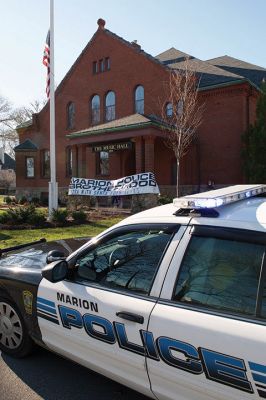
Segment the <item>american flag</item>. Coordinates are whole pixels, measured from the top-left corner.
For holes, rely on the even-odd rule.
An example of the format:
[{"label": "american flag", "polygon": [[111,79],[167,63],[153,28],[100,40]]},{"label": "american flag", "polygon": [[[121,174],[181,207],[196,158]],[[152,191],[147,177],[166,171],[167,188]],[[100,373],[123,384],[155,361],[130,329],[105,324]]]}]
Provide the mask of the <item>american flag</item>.
[{"label": "american flag", "polygon": [[47,98],[49,98],[50,94],[50,31],[49,29],[47,36],[44,50],[43,59],[43,63],[46,68],[47,66],[47,71],[46,86],[46,90]]}]

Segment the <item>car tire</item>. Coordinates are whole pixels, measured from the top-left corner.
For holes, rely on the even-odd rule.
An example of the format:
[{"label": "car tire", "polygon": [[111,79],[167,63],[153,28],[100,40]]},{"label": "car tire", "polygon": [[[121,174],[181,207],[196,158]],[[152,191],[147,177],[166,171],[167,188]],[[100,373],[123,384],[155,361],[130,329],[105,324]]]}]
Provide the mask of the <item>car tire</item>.
[{"label": "car tire", "polygon": [[4,353],[16,358],[21,358],[26,356],[32,352],[33,348],[33,341],[29,335],[24,321],[22,316],[17,306],[7,298],[0,297],[0,350]]}]

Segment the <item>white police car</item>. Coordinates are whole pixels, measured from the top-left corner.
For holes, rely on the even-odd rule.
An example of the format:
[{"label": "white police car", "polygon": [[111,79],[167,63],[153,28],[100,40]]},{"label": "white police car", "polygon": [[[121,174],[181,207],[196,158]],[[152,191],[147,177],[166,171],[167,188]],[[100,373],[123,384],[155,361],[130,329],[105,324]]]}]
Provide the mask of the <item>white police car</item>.
[{"label": "white police car", "polygon": [[229,188],[207,192],[175,200],[173,204],[158,207],[129,217],[92,240],[73,253],[65,260],[56,261],[43,268],[36,267],[8,266],[8,256],[0,267],[0,350],[15,356],[23,356],[30,352],[33,341],[155,399],[164,400],[250,399],[266,398],[266,199],[256,196],[266,191],[266,185],[238,185]]}]

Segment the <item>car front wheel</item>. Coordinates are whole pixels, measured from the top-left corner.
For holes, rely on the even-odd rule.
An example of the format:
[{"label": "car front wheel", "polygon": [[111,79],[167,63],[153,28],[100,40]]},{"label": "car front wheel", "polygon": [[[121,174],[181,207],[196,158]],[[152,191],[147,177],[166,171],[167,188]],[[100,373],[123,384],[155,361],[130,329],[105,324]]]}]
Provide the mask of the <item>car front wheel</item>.
[{"label": "car front wheel", "polygon": [[14,357],[19,358],[23,357],[29,354],[32,350],[33,346],[33,342],[28,333],[25,324],[21,315],[16,305],[7,299],[3,298],[0,298],[0,349],[5,353]]}]

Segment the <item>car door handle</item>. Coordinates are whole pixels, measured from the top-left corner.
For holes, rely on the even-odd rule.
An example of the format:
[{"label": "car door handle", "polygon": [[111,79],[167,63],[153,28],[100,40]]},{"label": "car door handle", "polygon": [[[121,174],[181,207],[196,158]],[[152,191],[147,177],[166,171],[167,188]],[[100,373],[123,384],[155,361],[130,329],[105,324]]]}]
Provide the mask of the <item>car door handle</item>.
[{"label": "car door handle", "polygon": [[144,322],[144,317],[140,315],[129,312],[119,311],[121,312],[117,312],[116,315],[121,318],[127,320],[138,323],[143,324]]}]

